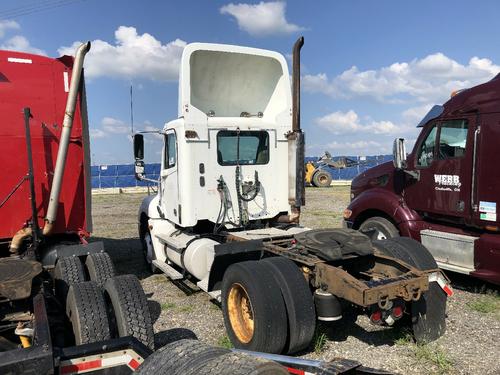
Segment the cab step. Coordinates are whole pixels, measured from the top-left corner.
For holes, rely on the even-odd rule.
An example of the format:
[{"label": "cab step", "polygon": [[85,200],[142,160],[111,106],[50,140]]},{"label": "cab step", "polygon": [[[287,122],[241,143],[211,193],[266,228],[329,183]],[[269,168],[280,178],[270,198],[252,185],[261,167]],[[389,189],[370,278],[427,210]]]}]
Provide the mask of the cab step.
[{"label": "cab step", "polygon": [[184,276],[179,272],[175,269],[169,265],[163,262],[157,260],[153,260],[152,262],[154,266],[155,266],[163,272],[172,280],[179,280],[184,279]]}]

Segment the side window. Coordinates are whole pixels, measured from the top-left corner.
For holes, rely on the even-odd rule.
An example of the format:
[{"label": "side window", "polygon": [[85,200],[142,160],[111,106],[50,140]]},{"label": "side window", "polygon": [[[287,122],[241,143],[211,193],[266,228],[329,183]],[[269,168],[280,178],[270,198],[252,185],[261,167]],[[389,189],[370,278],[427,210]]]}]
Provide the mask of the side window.
[{"label": "side window", "polygon": [[440,127],[439,147],[438,158],[442,160],[453,158],[459,158],[464,156],[465,154],[466,145],[468,129],[468,124],[466,120],[454,120],[443,122]]},{"label": "side window", "polygon": [[417,166],[426,167],[432,163],[434,159],[434,152],[436,143],[436,139],[437,127],[435,124],[428,134],[426,138],[421,145],[418,152],[417,157]]},{"label": "side window", "polygon": [[177,155],[176,144],[176,137],[175,133],[168,133],[165,137],[165,146],[166,148],[164,153],[165,157],[164,163],[165,169],[173,168],[176,164]]}]

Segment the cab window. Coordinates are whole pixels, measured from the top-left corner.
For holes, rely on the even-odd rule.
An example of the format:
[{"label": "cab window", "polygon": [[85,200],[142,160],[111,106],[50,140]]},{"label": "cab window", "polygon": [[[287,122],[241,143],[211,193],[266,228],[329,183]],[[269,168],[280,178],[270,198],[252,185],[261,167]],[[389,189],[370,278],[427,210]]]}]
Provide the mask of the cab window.
[{"label": "cab window", "polygon": [[436,143],[437,126],[435,124],[421,145],[417,154],[417,166],[423,167],[427,167],[433,162],[434,158],[434,154]]},{"label": "cab window", "polygon": [[269,161],[269,136],[267,131],[228,131],[224,130],[217,133],[217,157],[219,165],[235,165],[240,164],[244,165],[267,164]]},{"label": "cab window", "polygon": [[177,153],[176,150],[176,137],[175,133],[172,132],[165,135],[165,139],[164,162],[164,168],[167,169],[174,167],[176,164]]},{"label": "cab window", "polygon": [[466,120],[454,120],[443,122],[440,127],[439,148],[438,157],[440,160],[463,157],[465,154],[466,145],[468,129],[468,124]]}]

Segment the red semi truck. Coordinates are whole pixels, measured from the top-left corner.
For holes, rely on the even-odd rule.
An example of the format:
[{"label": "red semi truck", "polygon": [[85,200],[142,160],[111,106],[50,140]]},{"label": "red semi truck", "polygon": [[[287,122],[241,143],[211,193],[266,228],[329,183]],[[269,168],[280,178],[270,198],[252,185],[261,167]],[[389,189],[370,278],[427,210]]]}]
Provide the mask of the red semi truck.
[{"label": "red semi truck", "polygon": [[500,74],[490,81],[472,88],[453,93],[451,98],[442,106],[434,106],[419,124],[422,129],[411,154],[406,155],[403,139],[397,138],[394,143],[394,161],[372,168],[356,177],[352,182],[350,204],[344,213],[344,220],[348,227],[365,231],[371,230],[373,235],[380,239],[398,236],[410,237],[422,242],[433,255],[441,268],[470,275],[500,285],[500,224],[497,207],[500,202],[500,152]]}]

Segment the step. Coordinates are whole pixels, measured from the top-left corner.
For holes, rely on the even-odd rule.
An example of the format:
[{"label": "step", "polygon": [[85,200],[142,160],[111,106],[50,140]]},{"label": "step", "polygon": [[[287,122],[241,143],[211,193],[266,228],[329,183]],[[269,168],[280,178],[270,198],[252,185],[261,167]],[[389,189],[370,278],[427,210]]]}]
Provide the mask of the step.
[{"label": "step", "polygon": [[219,302],[221,302],[221,291],[219,290],[214,290],[210,292],[208,292],[208,277],[198,282],[197,285],[199,288],[208,293],[211,297]]},{"label": "step", "polygon": [[165,263],[157,260],[153,260],[153,265],[155,266],[163,272],[172,280],[180,280],[184,278],[182,274],[172,267]]}]

